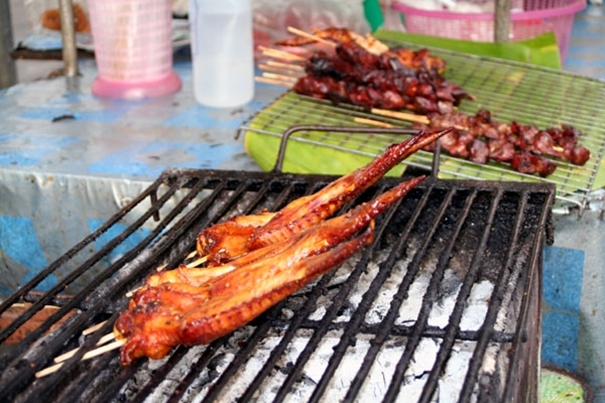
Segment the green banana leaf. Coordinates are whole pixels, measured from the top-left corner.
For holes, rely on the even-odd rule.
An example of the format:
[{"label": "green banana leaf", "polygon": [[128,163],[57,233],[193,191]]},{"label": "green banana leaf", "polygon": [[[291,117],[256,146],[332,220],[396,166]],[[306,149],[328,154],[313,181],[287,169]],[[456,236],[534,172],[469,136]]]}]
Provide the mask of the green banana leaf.
[{"label": "green banana leaf", "polygon": [[377,30],[373,35],[380,40],[412,43],[417,45],[443,49],[476,55],[499,58],[551,68],[561,69],[560,53],[554,33],[546,33],[527,40],[507,43],[495,43],[461,40],[401,32],[397,31]]}]

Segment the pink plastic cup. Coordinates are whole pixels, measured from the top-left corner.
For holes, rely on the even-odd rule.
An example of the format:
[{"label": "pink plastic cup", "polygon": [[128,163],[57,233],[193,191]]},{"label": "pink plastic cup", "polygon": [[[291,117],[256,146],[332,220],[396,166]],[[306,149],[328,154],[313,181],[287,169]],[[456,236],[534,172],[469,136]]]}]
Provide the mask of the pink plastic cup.
[{"label": "pink plastic cup", "polygon": [[173,69],[172,24],[172,0],[88,0],[88,4],[98,75],[93,82],[92,87],[93,94],[105,97],[123,99],[137,99],[160,96],[177,91],[181,88],[181,81]]}]

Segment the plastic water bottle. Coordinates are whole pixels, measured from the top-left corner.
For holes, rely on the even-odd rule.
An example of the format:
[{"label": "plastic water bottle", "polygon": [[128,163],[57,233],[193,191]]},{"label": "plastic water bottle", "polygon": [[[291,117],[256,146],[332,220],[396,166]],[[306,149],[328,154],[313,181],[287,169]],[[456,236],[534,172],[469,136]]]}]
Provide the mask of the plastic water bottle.
[{"label": "plastic water bottle", "polygon": [[191,32],[194,95],[197,102],[203,105],[214,107],[234,107],[243,105],[252,100],[254,93],[254,62],[252,28],[252,13],[251,0],[189,0],[189,16]]}]

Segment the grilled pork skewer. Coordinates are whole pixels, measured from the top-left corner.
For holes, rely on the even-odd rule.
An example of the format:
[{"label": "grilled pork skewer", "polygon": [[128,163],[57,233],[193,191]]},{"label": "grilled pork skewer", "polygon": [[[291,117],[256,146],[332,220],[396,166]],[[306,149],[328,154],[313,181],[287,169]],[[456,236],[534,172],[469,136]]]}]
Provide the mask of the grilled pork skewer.
[{"label": "grilled pork skewer", "polygon": [[212,226],[201,232],[196,243],[199,255],[208,257],[208,266],[220,264],[243,254],[283,240],[331,216],[346,203],[355,198],[372,185],[386,173],[410,155],[427,146],[454,129],[448,128],[443,130],[432,132],[423,132],[401,143],[390,146],[386,151],[364,167],[358,169],[336,180],[312,195],[296,199],[276,213],[265,212],[254,215],[236,217],[225,222]]},{"label": "grilled pork skewer", "polygon": [[[244,325],[287,296],[303,287],[312,280],[335,267],[372,240],[373,234],[373,220],[422,181],[425,177],[419,177],[402,183],[368,202],[361,204],[345,214],[323,221],[280,242],[278,247],[269,244],[267,253],[249,263],[240,265],[235,260],[230,271],[197,284],[188,282],[202,269],[183,269],[177,272],[182,276],[180,282],[174,282],[174,277],[168,282],[145,286],[136,293],[128,309],[121,314],[114,326],[114,332],[117,340],[127,340],[121,351],[122,363],[128,364],[138,357],[162,358],[178,344],[191,345],[208,343]],[[155,275],[161,277],[164,273]]]},{"label": "grilled pork skewer", "polygon": [[400,47],[391,48],[370,35],[363,36],[349,30],[340,28],[330,28],[323,30],[316,30],[312,35],[290,27],[290,32],[295,33],[297,37],[278,42],[279,46],[300,46],[312,43],[329,43],[336,46],[314,52],[309,57],[300,59],[298,55],[291,57],[292,53],[277,49],[263,48],[263,55],[289,60],[305,61],[305,74],[302,78],[297,72],[293,77],[273,74],[264,74],[256,80],[291,87],[292,78],[297,79],[293,87],[297,93],[322,99],[327,99],[337,103],[347,103],[364,107],[368,109],[377,108],[398,110],[407,109],[423,113],[437,112],[448,113],[464,99],[474,99],[460,87],[449,82],[442,75],[446,67],[444,60],[431,55],[427,49],[413,50]]},{"label": "grilled pork skewer", "polygon": [[337,28],[333,27],[319,30],[313,30],[313,34],[310,34],[289,26],[288,31],[298,36],[286,39],[275,43],[279,46],[290,47],[298,47],[320,42],[331,46],[340,45],[350,45],[354,44],[361,47],[368,52],[374,55],[383,55],[395,60],[408,68],[418,71],[419,69],[434,70],[440,74],[444,72],[446,68],[446,64],[444,60],[438,57],[432,56],[427,49],[415,50],[400,47],[396,47],[392,49],[387,45],[374,37],[370,34],[362,35],[344,28]]},{"label": "grilled pork skewer", "polygon": [[440,138],[440,145],[449,155],[465,158],[482,165],[489,160],[500,162],[509,163],[512,169],[522,173],[539,175],[545,177],[553,173],[556,168],[556,162],[552,161],[544,156],[555,157],[579,166],[584,165],[590,157],[590,150],[577,144],[581,135],[580,131],[568,125],[563,125],[559,128],[555,127],[540,129],[531,125],[524,125],[514,121],[510,123],[499,122],[492,118],[490,112],[486,110],[479,110],[475,115],[468,115],[460,112],[444,115],[433,114],[428,116],[428,123],[416,123],[412,127],[425,130],[437,130],[441,127],[455,126],[455,130]]}]

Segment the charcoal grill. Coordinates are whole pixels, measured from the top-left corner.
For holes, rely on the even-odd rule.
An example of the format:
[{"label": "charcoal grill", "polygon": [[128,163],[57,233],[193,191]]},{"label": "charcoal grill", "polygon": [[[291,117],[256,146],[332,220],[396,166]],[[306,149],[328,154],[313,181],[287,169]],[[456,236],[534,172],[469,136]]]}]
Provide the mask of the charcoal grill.
[{"label": "charcoal grill", "polygon": [[[87,360],[81,360],[111,328],[114,320],[127,303],[127,293],[138,286],[148,274],[163,264],[175,268],[194,247],[197,233],[209,225],[237,214],[247,214],[265,209],[275,210],[297,197],[314,192],[334,178],[330,176],[251,172],[168,169],[136,199],[3,302],[0,311],[3,315],[18,305],[25,310],[0,332],[2,344],[0,386],[0,401],[71,401],[114,402],[133,401],[369,401],[439,401],[486,402],[537,401],[540,341],[541,269],[543,244],[552,242],[551,207],[556,194],[553,184],[536,183],[442,180],[430,177],[378,220],[375,241],[342,265],[233,333],[205,346],[179,347],[163,360],[142,359],[127,367],[120,365],[117,349]],[[46,319],[17,343],[8,343],[9,338],[47,306],[55,306]],[[37,379],[35,373],[53,364],[53,358],[75,348],[79,349],[53,374]],[[382,179],[353,203],[365,201],[403,180],[391,177]],[[47,292],[36,291],[36,286],[49,275],[58,275],[59,283]],[[85,335],[85,330],[98,323],[101,329]]]}]

